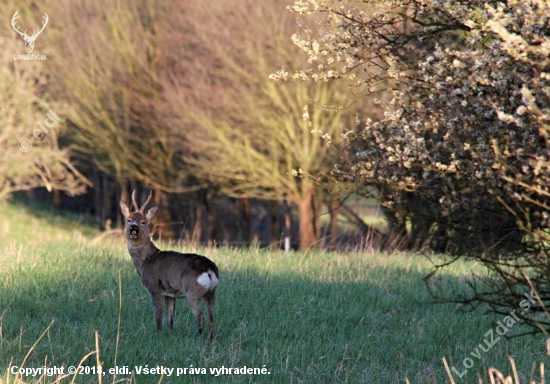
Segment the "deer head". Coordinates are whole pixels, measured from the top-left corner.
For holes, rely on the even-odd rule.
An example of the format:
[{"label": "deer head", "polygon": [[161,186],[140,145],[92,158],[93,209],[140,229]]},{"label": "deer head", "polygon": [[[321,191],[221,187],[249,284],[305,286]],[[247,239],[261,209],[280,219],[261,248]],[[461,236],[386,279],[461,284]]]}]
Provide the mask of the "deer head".
[{"label": "deer head", "polygon": [[12,18],[11,23],[12,26],[15,31],[20,34],[25,42],[25,47],[28,54],[32,53],[34,48],[35,41],[36,39],[44,29],[48,22],[49,18],[47,14],[44,15],[44,21],[42,27],[39,31],[35,30],[32,36],[28,36],[25,29],[24,33],[19,31],[19,27],[15,25],[16,21],[18,17],[18,11],[16,11]]},{"label": "deer head", "polygon": [[150,192],[148,198],[144,204],[139,209],[135,195],[135,189],[132,194],[132,204],[135,212],[130,212],[129,207],[124,202],[120,201],[121,210],[127,222],[124,233],[127,240],[130,242],[138,244],[150,241],[149,240],[149,232],[147,225],[154,217],[156,215],[158,207],[154,206],[145,213],[144,210],[147,205],[150,201],[152,197],[152,192]]}]

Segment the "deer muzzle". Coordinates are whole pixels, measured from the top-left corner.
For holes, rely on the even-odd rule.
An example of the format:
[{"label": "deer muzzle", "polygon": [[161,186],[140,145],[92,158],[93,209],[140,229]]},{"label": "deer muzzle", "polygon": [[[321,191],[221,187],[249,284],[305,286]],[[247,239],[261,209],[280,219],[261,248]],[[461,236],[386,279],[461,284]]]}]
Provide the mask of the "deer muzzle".
[{"label": "deer muzzle", "polygon": [[129,236],[131,239],[135,239],[138,237],[139,233],[139,226],[135,224],[131,224],[128,229],[129,231]]}]

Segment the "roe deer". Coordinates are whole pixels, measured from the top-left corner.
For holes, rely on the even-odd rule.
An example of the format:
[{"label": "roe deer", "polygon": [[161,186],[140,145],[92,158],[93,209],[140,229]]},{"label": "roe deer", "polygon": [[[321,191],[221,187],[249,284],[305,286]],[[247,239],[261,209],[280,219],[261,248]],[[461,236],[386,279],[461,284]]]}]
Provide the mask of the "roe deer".
[{"label": "roe deer", "polygon": [[219,272],[215,263],[203,256],[195,254],[184,254],[173,251],[161,251],[151,241],[149,231],[147,226],[156,214],[158,207],[154,206],[144,214],[144,210],[151,198],[152,192],[142,207],[138,208],[135,197],[135,190],[132,194],[133,213],[122,200],[120,204],[122,213],[126,220],[125,235],[129,252],[143,285],[150,293],[155,311],[155,319],[157,331],[161,328],[163,309],[162,299],[164,298],[166,308],[168,328],[172,333],[175,298],[185,297],[199,325],[199,333],[202,334],[204,322],[204,318],[200,308],[200,301],[204,298],[206,304],[209,320],[209,338],[212,343],[214,332],[213,309],[215,302],[215,292],[219,279]]}]

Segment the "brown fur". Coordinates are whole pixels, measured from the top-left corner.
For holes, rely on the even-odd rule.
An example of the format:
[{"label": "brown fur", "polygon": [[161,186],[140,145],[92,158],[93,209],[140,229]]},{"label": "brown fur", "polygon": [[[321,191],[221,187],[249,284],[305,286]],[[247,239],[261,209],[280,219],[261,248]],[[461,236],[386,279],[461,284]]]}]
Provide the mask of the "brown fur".
[{"label": "brown fur", "polygon": [[[157,331],[161,329],[163,310],[163,297],[166,308],[167,326],[172,333],[175,298],[186,298],[189,305],[198,322],[199,328],[199,334],[203,332],[204,318],[200,308],[200,300],[205,299],[209,320],[209,340],[213,341],[214,331],[213,309],[215,302],[215,292],[219,277],[219,272],[215,263],[203,256],[195,254],[187,254],[171,251],[161,251],[151,242],[148,225],[157,212],[157,206],[153,207],[145,213],[143,211],[150,199],[139,209],[135,201],[135,190],[131,197],[136,211],[131,213],[129,208],[124,202],[120,202],[122,213],[126,220],[125,235],[129,252],[143,285],[150,293],[155,311],[155,320]],[[209,276],[204,276],[202,281],[211,286],[206,287],[198,282],[199,276],[205,273]]]}]

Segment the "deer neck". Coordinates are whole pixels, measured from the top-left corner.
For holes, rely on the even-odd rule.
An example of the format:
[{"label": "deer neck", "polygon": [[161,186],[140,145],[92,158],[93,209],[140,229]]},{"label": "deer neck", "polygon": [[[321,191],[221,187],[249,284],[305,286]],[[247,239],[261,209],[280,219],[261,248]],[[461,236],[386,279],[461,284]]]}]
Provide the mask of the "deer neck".
[{"label": "deer neck", "polygon": [[139,275],[142,276],[142,266],[145,260],[152,256],[160,251],[151,241],[149,238],[147,241],[140,243],[135,244],[130,241],[129,240],[127,244],[129,253]]}]

